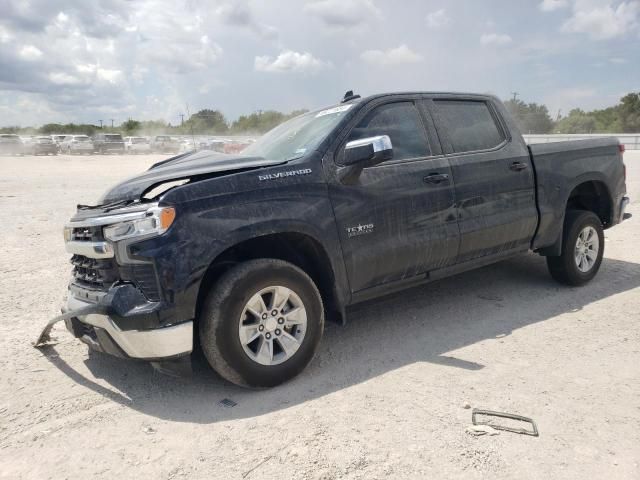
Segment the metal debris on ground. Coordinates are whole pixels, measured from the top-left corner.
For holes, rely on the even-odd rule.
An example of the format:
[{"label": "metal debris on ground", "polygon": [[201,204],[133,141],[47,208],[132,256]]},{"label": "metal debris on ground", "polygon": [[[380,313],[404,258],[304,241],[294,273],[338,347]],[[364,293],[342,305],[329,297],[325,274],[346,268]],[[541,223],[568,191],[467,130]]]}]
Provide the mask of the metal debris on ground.
[{"label": "metal debris on ground", "polygon": [[229,399],[226,398],[222,400],[218,403],[222,406],[229,408],[235,407],[237,404],[237,403]]},{"label": "metal debris on ground", "polygon": [[487,425],[473,425],[466,428],[466,432],[472,435],[477,436],[488,435],[492,436],[495,435],[499,435],[499,431]]},{"label": "metal debris on ground", "polygon": [[270,455],[264,459],[252,468],[242,474],[242,478],[244,479],[245,478],[250,474],[261,466],[268,461],[273,458],[273,455]]},{"label": "metal debris on ground", "polygon": [[[526,417],[514,414],[477,409],[473,409],[472,414],[472,422],[474,426],[487,426],[492,427],[492,429],[533,436],[539,436],[539,433],[536,424],[533,419]],[[485,421],[478,420],[478,416],[498,417],[527,423],[531,425],[531,429],[511,427],[504,425],[495,424],[489,420]]]}]

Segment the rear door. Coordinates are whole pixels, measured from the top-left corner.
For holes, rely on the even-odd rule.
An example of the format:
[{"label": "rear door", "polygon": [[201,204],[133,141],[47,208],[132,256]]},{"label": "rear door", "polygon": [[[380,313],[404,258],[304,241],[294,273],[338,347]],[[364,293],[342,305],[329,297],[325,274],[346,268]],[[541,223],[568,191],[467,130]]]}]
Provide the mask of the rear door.
[{"label": "rear door", "polygon": [[436,123],[437,130],[451,165],[455,186],[460,234],[460,246],[456,264],[488,255],[496,255],[512,249],[527,249],[535,232],[538,219],[535,197],[534,171],[528,150],[520,138],[512,138],[496,106],[485,98],[475,97],[448,97],[434,97],[427,102]]},{"label": "rear door", "polygon": [[333,168],[338,169],[347,141],[381,135],[389,135],[393,146],[393,159],[363,170],[355,182],[343,183],[338,180],[329,183],[330,195],[340,236],[344,259],[352,292],[358,292],[380,285],[413,277],[454,262],[458,247],[458,230],[456,218],[454,193],[449,160],[443,156],[429,114],[419,106],[417,99],[407,98],[400,100],[385,100],[374,102],[363,109],[348,128],[350,132],[337,151]]}]

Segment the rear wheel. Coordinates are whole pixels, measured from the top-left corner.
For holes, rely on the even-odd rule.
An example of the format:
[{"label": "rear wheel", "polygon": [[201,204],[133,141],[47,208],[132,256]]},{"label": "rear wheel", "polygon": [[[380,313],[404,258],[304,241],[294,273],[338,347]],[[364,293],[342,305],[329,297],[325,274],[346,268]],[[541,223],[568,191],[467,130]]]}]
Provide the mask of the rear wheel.
[{"label": "rear wheel", "polygon": [[563,233],[563,243],[561,255],[556,257],[547,257],[547,263],[550,273],[554,279],[561,283],[573,286],[580,286],[590,281],[598,272],[601,264],[604,251],[604,237],[602,224],[598,216],[588,211],[568,211],[565,218]]},{"label": "rear wheel", "polygon": [[302,371],[312,359],[320,342],[324,326],[324,315],[321,297],[314,283],[304,271],[287,262],[274,259],[260,259],[245,262],[233,267],[220,278],[205,300],[199,319],[199,330],[202,349],[210,365],[224,378],[238,385],[249,387],[272,387],[291,379]]}]

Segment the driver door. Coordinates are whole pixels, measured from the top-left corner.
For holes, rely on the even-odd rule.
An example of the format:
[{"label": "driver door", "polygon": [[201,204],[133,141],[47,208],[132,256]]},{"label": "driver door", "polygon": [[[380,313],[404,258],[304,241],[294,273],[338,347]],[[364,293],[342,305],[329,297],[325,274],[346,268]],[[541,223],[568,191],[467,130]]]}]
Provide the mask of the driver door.
[{"label": "driver door", "polygon": [[449,265],[455,260],[458,250],[459,236],[455,205],[453,179],[448,159],[443,156],[436,138],[431,118],[425,110],[421,111],[414,98],[395,102],[379,102],[360,112],[346,140],[338,150],[335,160],[338,169],[348,141],[388,134],[392,142],[393,158],[375,166],[363,169],[358,178],[347,184],[334,180],[329,187],[351,289],[354,293],[385,284],[427,275],[429,271]]}]

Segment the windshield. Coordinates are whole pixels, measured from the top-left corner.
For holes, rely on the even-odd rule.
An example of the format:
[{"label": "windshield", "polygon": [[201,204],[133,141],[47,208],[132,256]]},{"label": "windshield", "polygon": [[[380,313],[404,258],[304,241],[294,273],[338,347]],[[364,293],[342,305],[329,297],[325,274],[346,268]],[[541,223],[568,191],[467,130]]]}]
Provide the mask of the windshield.
[{"label": "windshield", "polygon": [[137,144],[140,143],[145,143],[146,141],[144,138],[140,137],[132,137],[131,139],[131,143]]},{"label": "windshield", "polygon": [[262,157],[269,160],[291,160],[301,157],[307,152],[315,149],[326,137],[354,104],[346,104],[320,111],[312,112],[296,117],[282,124],[268,132],[244,150],[243,154]]},{"label": "windshield", "polygon": [[122,139],[121,135],[117,134],[109,134],[105,135],[105,140],[110,141],[122,141]]},{"label": "windshield", "polygon": [[20,140],[18,136],[16,135],[7,135],[3,136],[0,136],[0,142],[3,143],[18,143]]},{"label": "windshield", "polygon": [[89,141],[89,137],[87,136],[75,136],[74,139],[76,141]]}]

